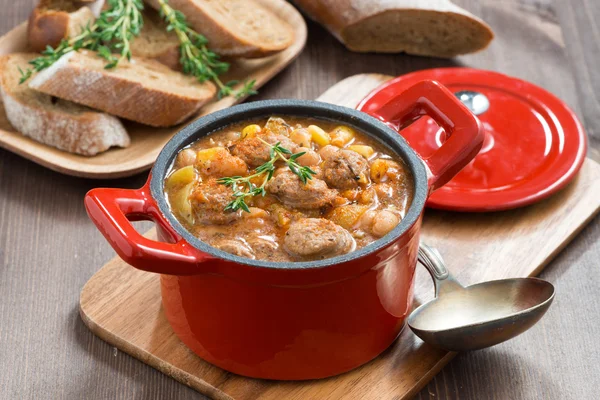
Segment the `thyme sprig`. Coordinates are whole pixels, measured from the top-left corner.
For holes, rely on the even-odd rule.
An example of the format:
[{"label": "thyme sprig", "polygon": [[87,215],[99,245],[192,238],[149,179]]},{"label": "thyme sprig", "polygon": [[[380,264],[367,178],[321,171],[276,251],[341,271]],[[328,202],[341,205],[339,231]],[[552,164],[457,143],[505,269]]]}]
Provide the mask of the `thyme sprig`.
[{"label": "thyme sprig", "polygon": [[[104,67],[110,69],[116,67],[121,60],[131,60],[131,51],[130,44],[134,37],[138,36],[143,25],[143,19],[141,13],[143,6],[143,0],[108,0],[108,7],[101,12],[95,23],[86,25],[80,34],[71,38],[63,39],[55,49],[49,46],[43,51],[41,56],[28,62],[33,66],[25,71],[19,68],[21,74],[20,83],[27,81],[33,74],[49,67],[65,54],[82,49],[87,49],[98,52],[99,56],[109,61]],[[116,58],[113,52],[121,55]]]},{"label": "thyme sprig", "polygon": [[[301,152],[294,154],[289,150],[281,146],[279,141],[274,146],[259,138],[264,143],[270,147],[270,160],[256,168],[254,174],[245,177],[237,176],[219,178],[216,182],[232,188],[233,192],[233,200],[226,205],[224,211],[236,211],[240,209],[246,212],[250,212],[249,208],[246,202],[246,198],[257,196],[265,196],[266,192],[265,187],[268,182],[272,179],[275,169],[275,164],[278,160],[282,160],[295,175],[305,184],[317,173],[307,166],[302,166],[295,161],[307,152]],[[253,183],[262,176],[262,181],[260,185]]]},{"label": "thyme sprig", "polygon": [[[131,52],[131,42],[135,37],[139,35],[143,25],[143,18],[141,12],[144,9],[143,0],[108,0],[108,9],[101,12],[99,17],[95,23],[96,29],[93,33],[103,45],[96,48],[101,56],[110,62],[104,67],[109,69],[117,66],[119,62],[125,59],[130,60],[132,55]],[[119,59],[113,56],[113,52],[120,53]]]},{"label": "thyme sprig", "polygon": [[219,89],[218,94],[219,98],[230,96],[237,98],[244,97],[258,93],[254,90],[255,80],[244,82],[241,88],[235,91],[234,86],[240,82],[233,80],[223,83],[219,76],[228,71],[229,64],[220,60],[219,55],[208,49],[207,45],[208,41],[205,36],[200,34],[189,27],[184,14],[178,10],[173,9],[168,3],[168,0],[158,0],[161,15],[168,24],[167,30],[175,32],[180,42],[180,63],[185,74],[194,75],[201,83],[209,80],[213,81]]}]

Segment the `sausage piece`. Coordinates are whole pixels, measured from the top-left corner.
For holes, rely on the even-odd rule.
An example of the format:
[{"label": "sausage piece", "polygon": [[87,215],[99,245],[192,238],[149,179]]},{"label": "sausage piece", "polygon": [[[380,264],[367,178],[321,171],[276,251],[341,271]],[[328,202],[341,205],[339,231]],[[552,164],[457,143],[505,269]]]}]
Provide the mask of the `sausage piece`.
[{"label": "sausage piece", "polygon": [[238,240],[232,239],[224,239],[213,243],[212,246],[228,253],[242,257],[253,259],[255,259],[252,249],[242,242]]},{"label": "sausage piece", "polygon": [[304,218],[293,222],[286,234],[284,240],[284,245],[285,249],[289,254],[299,257],[324,258],[347,253],[353,250],[355,246],[355,242],[349,232],[340,226],[326,219],[318,218]]},{"label": "sausage piece", "polygon": [[214,178],[203,182],[198,182],[195,186],[190,197],[190,203],[194,219],[197,223],[212,224],[226,224],[240,218],[241,214],[240,210],[233,212],[224,210],[227,205],[232,199],[232,189],[224,185],[220,184]]},{"label": "sausage piece", "polygon": [[365,178],[368,167],[368,162],[364,157],[353,151],[349,150],[340,150],[329,155],[325,160],[323,164],[323,175],[325,182],[331,186],[340,189],[350,189],[358,187],[360,178]]},{"label": "sausage piece", "polygon": [[230,147],[232,154],[240,158],[248,165],[253,168],[255,168],[267,162],[271,159],[270,154],[270,147],[263,142],[266,142],[272,145],[277,143],[294,153],[298,147],[290,138],[282,135],[272,133],[268,131],[266,133],[253,137],[249,137],[242,139]]},{"label": "sausage piece", "polygon": [[272,180],[267,185],[267,190],[272,194],[276,195],[283,204],[290,207],[300,209],[317,209],[326,206],[331,205],[338,193],[334,190],[330,189],[323,180],[313,177],[305,184],[292,172],[288,168],[279,173],[276,173]]}]

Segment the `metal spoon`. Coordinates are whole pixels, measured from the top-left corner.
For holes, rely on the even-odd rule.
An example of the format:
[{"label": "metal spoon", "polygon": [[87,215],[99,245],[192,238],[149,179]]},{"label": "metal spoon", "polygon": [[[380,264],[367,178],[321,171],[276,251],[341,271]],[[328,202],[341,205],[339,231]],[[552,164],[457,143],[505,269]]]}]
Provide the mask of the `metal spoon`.
[{"label": "metal spoon", "polygon": [[479,349],[491,346],[510,339],[524,332],[535,324],[546,312],[553,300],[555,291],[553,285],[543,280],[535,278],[520,278],[491,281],[464,287],[448,273],[439,252],[421,243],[419,250],[418,261],[427,268],[434,281],[436,298],[420,306],[409,315],[408,324],[417,336],[427,343],[449,351],[462,351]]}]

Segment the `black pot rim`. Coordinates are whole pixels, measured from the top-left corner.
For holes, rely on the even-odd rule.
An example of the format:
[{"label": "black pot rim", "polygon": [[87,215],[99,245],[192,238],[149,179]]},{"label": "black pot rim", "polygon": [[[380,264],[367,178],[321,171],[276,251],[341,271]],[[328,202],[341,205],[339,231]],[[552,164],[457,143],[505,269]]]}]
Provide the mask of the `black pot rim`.
[{"label": "black pot rim", "polygon": [[[203,252],[227,261],[259,267],[274,269],[309,269],[320,268],[343,263],[366,256],[388,246],[396,240],[417,222],[424,208],[428,193],[428,175],[424,163],[402,136],[382,122],[362,112],[349,108],[316,101],[280,99],[251,102],[235,106],[209,114],[194,121],[177,133],[162,149],[151,171],[150,191],[164,217],[175,231],[192,246]],[[164,194],[164,179],[179,151],[199,138],[234,123],[256,118],[272,116],[279,115],[284,117],[288,115],[331,120],[352,126],[394,150],[403,160],[412,173],[415,187],[413,201],[402,221],[387,235],[364,247],[346,254],[316,261],[298,262],[276,262],[250,259],[234,255],[215,248],[200,240],[187,231],[170,210]]]}]

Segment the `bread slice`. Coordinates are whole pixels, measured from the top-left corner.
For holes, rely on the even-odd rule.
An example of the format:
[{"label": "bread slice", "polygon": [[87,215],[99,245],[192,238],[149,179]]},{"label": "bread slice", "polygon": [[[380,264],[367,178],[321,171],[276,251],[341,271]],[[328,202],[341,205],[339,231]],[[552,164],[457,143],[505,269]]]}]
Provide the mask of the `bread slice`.
[{"label": "bread slice", "polygon": [[494,36],[490,27],[481,20],[448,0],[374,0],[370,1],[338,0],[292,0],[312,18],[322,24],[350,50],[360,52],[373,52],[392,53],[405,52],[410,54],[448,58],[481,50],[488,46]]},{"label": "bread slice", "polygon": [[[292,44],[294,39],[294,34],[291,26],[269,10],[252,0],[170,0],[169,5],[183,13],[194,30],[204,35],[208,39],[210,48],[217,53],[224,56],[244,57],[248,58],[263,57],[284,50]],[[158,0],[147,0],[145,1],[158,11],[160,7]]]},{"label": "bread slice", "polygon": [[50,67],[37,74],[29,83],[29,87],[47,94],[78,103],[147,125],[158,127],[165,127],[175,125],[184,121],[196,113],[200,108],[214,97],[217,88],[210,82],[199,83],[197,79],[172,70],[157,61],[135,58],[128,62],[123,59],[115,69],[105,69],[106,61],[93,52],[85,50],[66,54]]},{"label": "bread slice", "polygon": [[90,156],[106,150],[113,146],[125,147],[129,145],[130,139],[124,127],[117,118],[64,100],[55,99],[48,95],[34,91],[25,84],[19,84],[20,74],[18,68],[26,69],[30,60],[38,55],[31,53],[15,53],[0,58],[0,92],[7,117],[10,122],[17,131],[35,140],[69,152]]},{"label": "bread slice", "polygon": [[71,0],[41,0],[40,2],[32,12],[29,19],[28,28],[28,40],[31,49],[38,52],[44,50],[47,46],[56,47],[64,38],[77,36],[88,23],[94,21],[95,17],[94,12],[90,7],[94,7],[97,11],[104,1],[87,2],[85,7],[80,6],[84,3]]},{"label": "bread slice", "polygon": [[179,63],[180,55],[179,49],[180,43],[174,31],[167,31],[167,25],[156,11],[151,9],[145,9],[143,13],[144,24],[139,36],[134,39],[131,44],[131,49],[132,55],[156,60],[174,70],[180,70],[181,68]]},{"label": "bread slice", "polygon": [[[98,8],[104,1],[93,0],[83,7],[79,8],[81,2],[65,0],[42,0],[31,14],[28,29],[28,37],[31,48],[35,51],[42,51],[47,46],[56,47],[63,38],[72,37],[81,33],[83,27],[94,22],[97,13],[88,7]],[[155,10],[148,8],[142,12],[144,24],[139,35],[131,43],[131,49],[132,55],[156,60],[175,70],[180,70],[179,57],[179,41],[175,32],[167,32],[167,25]]]}]

